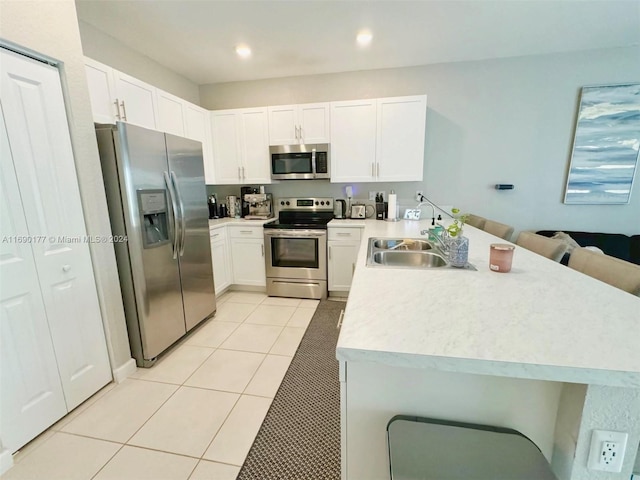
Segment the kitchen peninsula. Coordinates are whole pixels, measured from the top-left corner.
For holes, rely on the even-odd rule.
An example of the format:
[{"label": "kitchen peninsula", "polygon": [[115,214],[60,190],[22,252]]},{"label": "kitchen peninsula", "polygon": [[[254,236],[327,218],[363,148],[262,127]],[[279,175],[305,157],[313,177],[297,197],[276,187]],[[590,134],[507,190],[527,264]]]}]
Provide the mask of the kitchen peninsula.
[{"label": "kitchen peninsula", "polygon": [[[386,479],[390,475],[386,450],[386,424],[395,415],[404,414],[516,428],[538,445],[560,480],[630,478],[640,438],[640,299],[517,246],[512,271],[506,275],[489,271],[489,244],[504,241],[467,225],[463,233],[470,239],[469,261],[478,270],[387,268],[366,266],[367,244],[369,237],[419,238],[431,221],[401,221],[396,223],[370,220],[357,222],[333,220],[343,226],[365,227],[337,348],[340,363],[343,479]],[[592,429],[623,431],[629,434],[622,474],[586,470]]]}]

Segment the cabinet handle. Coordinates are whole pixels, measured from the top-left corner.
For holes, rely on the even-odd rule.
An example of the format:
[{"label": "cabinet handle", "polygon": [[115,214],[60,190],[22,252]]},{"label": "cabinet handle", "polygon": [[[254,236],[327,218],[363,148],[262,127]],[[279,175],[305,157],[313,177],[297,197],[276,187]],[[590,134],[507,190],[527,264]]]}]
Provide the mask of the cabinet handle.
[{"label": "cabinet handle", "polygon": [[122,108],[123,112],[123,120],[126,121],[127,121],[126,109],[124,100],[122,100],[120,104]]},{"label": "cabinet handle", "polygon": [[339,236],[349,236],[353,235],[351,233],[341,232],[336,232],[336,235]]},{"label": "cabinet handle", "polygon": [[238,167],[238,174],[239,180],[242,180],[241,173],[241,169],[242,168]]},{"label": "cabinet handle", "polygon": [[121,120],[121,117],[119,107],[119,100],[116,98],[114,103],[116,107],[116,113],[115,115],[116,119]]},{"label": "cabinet handle", "polygon": [[375,177],[375,164],[376,163],[372,162],[372,177]]},{"label": "cabinet handle", "polygon": [[243,165],[242,170],[242,179],[244,180],[246,178],[245,173],[245,168]]},{"label": "cabinet handle", "polygon": [[340,316],[336,327],[338,329],[342,328],[341,327],[344,315],[344,310],[341,310]]},{"label": "cabinet handle", "polygon": [[355,270],[355,263],[352,263],[352,278]]},{"label": "cabinet handle", "polygon": [[71,270],[71,266],[67,264],[62,267],[62,270],[65,272],[69,272]]},{"label": "cabinet handle", "polygon": [[299,128],[299,136],[300,140],[302,140],[304,136],[303,133],[303,129],[301,125]]},{"label": "cabinet handle", "polygon": [[261,244],[261,249],[262,255],[264,258],[265,254],[264,249],[264,244]]},{"label": "cabinet handle", "polygon": [[328,257],[330,261],[331,259],[331,246],[329,246],[328,249]]},{"label": "cabinet handle", "polygon": [[212,234],[211,237],[215,237],[219,236],[219,233],[214,233],[216,234]]},{"label": "cabinet handle", "polygon": [[247,234],[249,234],[254,233],[250,230],[241,230],[240,233]]},{"label": "cabinet handle", "polygon": [[376,176],[378,177],[380,176],[379,167],[379,163],[376,163]]}]

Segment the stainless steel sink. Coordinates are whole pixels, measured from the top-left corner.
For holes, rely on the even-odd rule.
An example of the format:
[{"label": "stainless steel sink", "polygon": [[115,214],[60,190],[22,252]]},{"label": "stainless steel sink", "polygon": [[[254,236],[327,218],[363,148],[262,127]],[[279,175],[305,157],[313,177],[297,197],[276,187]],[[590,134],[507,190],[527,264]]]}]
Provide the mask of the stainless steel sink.
[{"label": "stainless steel sink", "polygon": [[401,267],[434,268],[447,266],[448,262],[442,256],[432,252],[414,251],[396,251],[386,250],[373,253],[373,263],[381,265]]},{"label": "stainless steel sink", "polygon": [[436,269],[477,270],[470,263],[461,268],[452,267],[447,260],[447,255],[441,250],[439,246],[424,239],[400,238],[373,238],[369,238],[366,265],[372,267],[427,269]]},{"label": "stainless steel sink", "polygon": [[424,251],[433,249],[433,245],[429,242],[425,240],[413,239],[376,239],[373,243],[374,247],[379,249],[403,251],[412,250]]}]

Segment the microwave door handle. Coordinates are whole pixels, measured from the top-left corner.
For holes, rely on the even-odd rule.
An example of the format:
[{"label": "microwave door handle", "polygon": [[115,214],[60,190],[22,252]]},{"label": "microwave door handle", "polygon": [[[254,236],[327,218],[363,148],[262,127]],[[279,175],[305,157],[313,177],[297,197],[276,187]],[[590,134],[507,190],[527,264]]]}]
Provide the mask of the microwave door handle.
[{"label": "microwave door handle", "polygon": [[311,162],[313,177],[316,178],[316,150],[314,147],[312,150],[311,158]]}]

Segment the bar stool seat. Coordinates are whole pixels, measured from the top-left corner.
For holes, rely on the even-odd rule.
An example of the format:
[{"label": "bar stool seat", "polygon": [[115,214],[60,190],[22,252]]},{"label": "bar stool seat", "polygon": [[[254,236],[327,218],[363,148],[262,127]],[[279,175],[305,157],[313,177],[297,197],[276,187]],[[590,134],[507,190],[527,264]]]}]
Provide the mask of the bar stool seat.
[{"label": "bar stool seat", "polygon": [[530,232],[521,232],[516,240],[516,244],[552,260],[558,262],[562,259],[565,252],[567,250],[567,246],[564,242],[546,237]]},{"label": "bar stool seat", "polygon": [[533,442],[516,430],[484,425],[457,422],[421,417],[398,416],[391,418],[387,428],[391,480],[557,480],[544,456]]},{"label": "bar stool seat", "polygon": [[497,222],[487,219],[483,228],[484,231],[491,234],[508,241],[510,241],[514,231],[514,228],[508,225]]},{"label": "bar stool seat", "polygon": [[636,296],[640,296],[640,266],[608,255],[592,251],[586,248],[580,247],[573,250],[569,258],[568,266],[583,273]]}]

